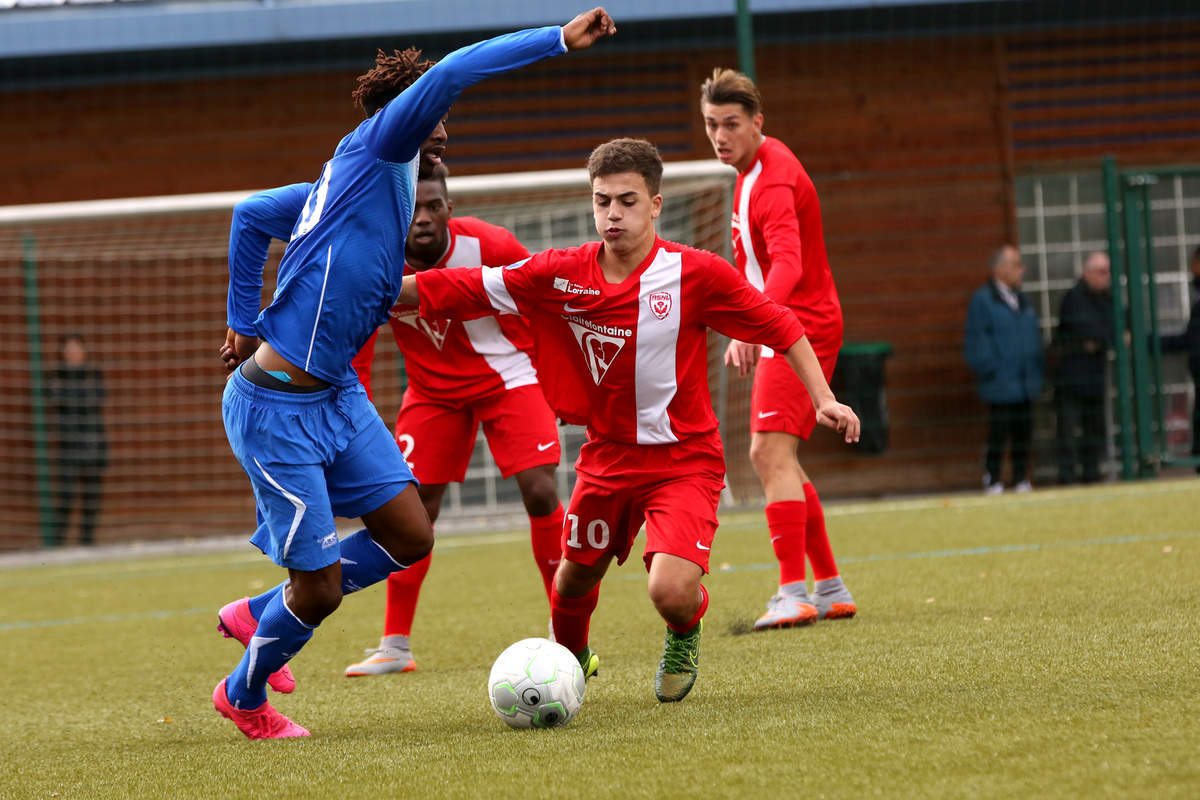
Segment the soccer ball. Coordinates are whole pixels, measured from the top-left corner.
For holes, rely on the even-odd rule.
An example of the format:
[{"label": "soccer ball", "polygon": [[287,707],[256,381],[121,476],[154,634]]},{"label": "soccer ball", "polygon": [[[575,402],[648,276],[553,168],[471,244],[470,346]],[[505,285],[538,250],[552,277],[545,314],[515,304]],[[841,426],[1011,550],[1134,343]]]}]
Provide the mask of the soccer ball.
[{"label": "soccer ball", "polygon": [[548,728],[565,725],[576,715],[584,698],[586,683],[582,669],[574,655],[563,646],[544,638],[529,638],[514,643],[501,653],[492,667],[488,681],[488,694],[493,708],[500,719],[513,728]]}]

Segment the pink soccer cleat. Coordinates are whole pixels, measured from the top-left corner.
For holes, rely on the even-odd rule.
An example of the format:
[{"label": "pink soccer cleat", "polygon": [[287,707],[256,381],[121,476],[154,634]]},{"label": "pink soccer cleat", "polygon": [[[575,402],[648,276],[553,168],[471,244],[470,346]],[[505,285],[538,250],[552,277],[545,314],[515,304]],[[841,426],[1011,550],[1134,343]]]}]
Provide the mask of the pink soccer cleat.
[{"label": "pink soccer cleat", "polygon": [[228,699],[226,691],[226,679],[222,679],[215,688],[213,694],[214,707],[223,716],[231,720],[246,737],[252,739],[289,738],[309,736],[309,731],[278,712],[267,701],[256,709],[244,710],[235,708]]},{"label": "pink soccer cleat", "polygon": [[[244,597],[223,606],[218,613],[219,620],[218,629],[226,638],[234,638],[246,647],[257,628],[257,621],[253,616],[249,608],[249,597]],[[295,688],[296,683],[289,666],[286,664],[278,670],[270,675],[267,680],[268,685],[278,693],[291,693]]]}]

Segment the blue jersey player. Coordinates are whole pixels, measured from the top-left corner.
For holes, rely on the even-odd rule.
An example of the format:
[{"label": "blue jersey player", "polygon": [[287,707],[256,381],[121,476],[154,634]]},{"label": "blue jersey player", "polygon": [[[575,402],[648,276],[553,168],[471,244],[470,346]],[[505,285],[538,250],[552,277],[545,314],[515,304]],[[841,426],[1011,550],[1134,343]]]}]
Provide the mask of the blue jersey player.
[{"label": "blue jersey player", "polygon": [[[358,381],[350,360],[387,316],[400,291],[407,229],[412,216],[418,171],[431,170],[439,161],[446,137],[442,121],[461,90],[482,79],[569,50],[586,48],[616,28],[603,8],[595,8],[562,26],[520,31],[457,50],[434,66],[411,59],[407,71],[384,59],[361,79],[355,95],[369,117],[341,141],[309,192],[281,262],[272,303],[259,312],[261,268],[242,269],[255,260],[232,258],[228,307],[229,329],[221,355],[232,372],[223,397],[223,418],[231,448],[253,483],[259,526],[251,541],[288,572],[288,580],[258,597],[236,600],[219,610],[220,629],[247,647],[237,667],[214,688],[213,705],[250,739],[306,736],[309,732],[275,710],[266,700],[266,685],[287,693],[295,686],[287,665],[346,594],[364,588],[425,557],[432,547],[432,529],[402,454]],[[362,517],[365,528],[339,540],[333,516]],[[411,83],[412,71],[424,73]]]}]

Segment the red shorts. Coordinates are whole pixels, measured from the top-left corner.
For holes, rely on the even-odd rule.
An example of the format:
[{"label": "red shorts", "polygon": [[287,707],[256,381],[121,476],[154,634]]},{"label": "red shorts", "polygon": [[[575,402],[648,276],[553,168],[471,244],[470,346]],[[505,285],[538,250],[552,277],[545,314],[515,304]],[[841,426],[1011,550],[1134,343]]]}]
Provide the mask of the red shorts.
[{"label": "red shorts", "polygon": [[395,426],[395,438],[415,476],[421,483],[435,485],[463,481],[473,452],[478,428],[481,423],[491,452],[503,477],[537,466],[557,464],[560,459],[560,443],[555,417],[546,402],[539,386],[530,384],[466,403],[445,404],[406,390]]},{"label": "red shorts", "polygon": [[[771,357],[761,357],[757,365],[751,397],[751,432],[784,432],[807,440],[816,424],[816,417],[809,393],[784,356],[777,353]],[[833,345],[814,349],[827,381],[831,381],[840,345]]]},{"label": "red shorts", "polygon": [[642,556],[647,570],[654,553],[667,553],[692,561],[708,573],[710,551],[717,526],[716,510],[724,483],[724,458],[719,436],[715,433],[668,445],[631,445],[602,440],[585,442],[576,465],[577,479],[566,516],[562,544],[565,559],[590,566],[606,555],[615,555],[619,564],[627,559],[639,530],[646,523],[646,545]]}]

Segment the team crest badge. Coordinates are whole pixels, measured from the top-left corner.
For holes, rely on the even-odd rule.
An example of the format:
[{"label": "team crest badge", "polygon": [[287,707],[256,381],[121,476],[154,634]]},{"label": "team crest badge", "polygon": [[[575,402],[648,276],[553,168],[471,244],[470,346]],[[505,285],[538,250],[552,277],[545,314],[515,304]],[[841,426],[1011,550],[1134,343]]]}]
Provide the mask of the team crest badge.
[{"label": "team crest badge", "polygon": [[621,337],[604,335],[573,322],[568,322],[570,327],[584,355],[586,363],[596,384],[600,384],[613,361],[622,349],[626,339]]},{"label": "team crest badge", "polygon": [[428,320],[419,316],[416,310],[405,310],[398,312],[394,309],[391,313],[392,318],[404,323],[425,334],[440,352],[443,348],[445,340],[453,321],[449,319],[441,320]]},{"label": "team crest badge", "polygon": [[661,291],[648,294],[648,301],[650,309],[656,318],[663,320],[669,315],[672,307],[672,297],[669,292]]}]

